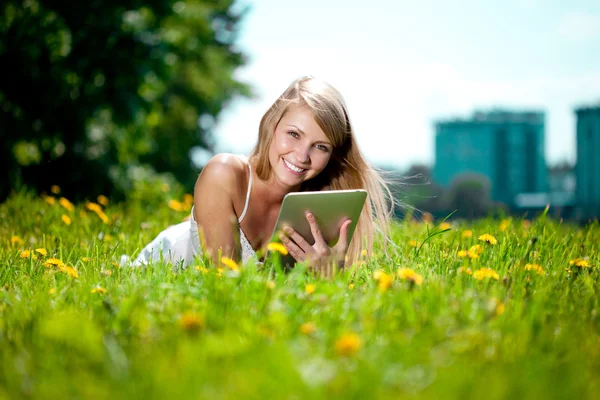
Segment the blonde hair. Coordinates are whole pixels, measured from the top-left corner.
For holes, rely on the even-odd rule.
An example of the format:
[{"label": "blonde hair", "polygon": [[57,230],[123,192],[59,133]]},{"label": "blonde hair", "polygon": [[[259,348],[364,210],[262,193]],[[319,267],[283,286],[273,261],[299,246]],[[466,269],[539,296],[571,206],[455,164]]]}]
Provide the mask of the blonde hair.
[{"label": "blonde hair", "polygon": [[268,156],[269,150],[276,127],[291,105],[304,105],[309,107],[316,122],[331,142],[334,149],[330,160],[325,169],[316,177],[304,183],[300,190],[305,191],[364,189],[368,192],[367,203],[361,214],[347,253],[349,262],[359,259],[363,248],[371,255],[376,232],[387,238],[393,206],[393,198],[388,185],[378,171],[369,165],[359,150],[348,114],[346,105],[340,93],[324,81],[309,76],[296,79],[274,103],[261,119],[257,144],[251,155],[258,177],[263,180],[268,180],[271,176],[272,171]]}]

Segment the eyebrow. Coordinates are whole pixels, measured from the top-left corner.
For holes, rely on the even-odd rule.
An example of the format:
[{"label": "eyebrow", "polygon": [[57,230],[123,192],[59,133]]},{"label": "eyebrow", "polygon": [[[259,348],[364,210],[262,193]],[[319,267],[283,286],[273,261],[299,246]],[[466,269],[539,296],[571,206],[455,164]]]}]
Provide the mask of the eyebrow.
[{"label": "eyebrow", "polygon": [[[299,131],[301,134],[305,135],[305,132],[300,128],[295,125],[291,124],[287,125],[291,127],[292,127]],[[333,147],[333,144],[327,141],[318,141],[315,143],[319,143],[328,145]]]}]

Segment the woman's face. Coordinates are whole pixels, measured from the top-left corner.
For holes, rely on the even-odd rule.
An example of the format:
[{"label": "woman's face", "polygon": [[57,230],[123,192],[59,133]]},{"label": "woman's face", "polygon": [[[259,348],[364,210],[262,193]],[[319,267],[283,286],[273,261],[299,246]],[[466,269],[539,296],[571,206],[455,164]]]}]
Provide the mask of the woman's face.
[{"label": "woman's face", "polygon": [[315,120],[309,108],[305,106],[292,105],[275,128],[274,136],[269,149],[269,159],[275,179],[285,186],[296,189],[304,182],[316,177],[327,165],[333,152],[333,146]]}]

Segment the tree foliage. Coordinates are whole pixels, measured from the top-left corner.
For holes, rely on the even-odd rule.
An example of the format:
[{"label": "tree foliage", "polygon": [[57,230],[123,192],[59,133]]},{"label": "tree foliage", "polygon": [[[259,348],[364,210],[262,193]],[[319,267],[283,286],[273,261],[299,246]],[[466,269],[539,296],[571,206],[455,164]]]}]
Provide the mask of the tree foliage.
[{"label": "tree foliage", "polygon": [[211,127],[221,110],[233,97],[251,95],[248,86],[234,79],[234,70],[244,64],[244,56],[235,46],[237,29],[245,10],[236,10],[232,0],[111,0],[80,2],[21,0],[5,0],[0,6],[0,64],[4,66],[0,78],[0,166],[4,172],[0,178],[0,199],[6,197],[11,189],[23,184],[43,192],[56,183],[71,197],[81,197],[101,193],[127,193],[135,180],[159,172],[170,172],[189,188],[197,176],[189,154],[194,145],[209,149],[213,146]]}]

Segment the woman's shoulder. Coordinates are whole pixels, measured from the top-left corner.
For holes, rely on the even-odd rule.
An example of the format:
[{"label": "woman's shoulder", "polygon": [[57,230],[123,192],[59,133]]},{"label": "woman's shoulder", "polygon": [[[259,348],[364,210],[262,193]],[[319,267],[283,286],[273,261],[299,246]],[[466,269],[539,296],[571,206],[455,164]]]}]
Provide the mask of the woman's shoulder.
[{"label": "woman's shoulder", "polygon": [[247,179],[248,172],[248,161],[245,157],[227,153],[221,153],[212,157],[204,167],[199,178],[199,182],[210,183],[215,182],[232,188],[244,183]]}]

